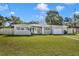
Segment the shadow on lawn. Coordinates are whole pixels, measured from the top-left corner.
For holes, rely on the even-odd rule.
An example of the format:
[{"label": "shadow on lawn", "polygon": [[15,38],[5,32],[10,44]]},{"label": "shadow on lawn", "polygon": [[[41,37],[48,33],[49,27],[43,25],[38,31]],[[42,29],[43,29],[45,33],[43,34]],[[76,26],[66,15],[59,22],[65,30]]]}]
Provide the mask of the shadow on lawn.
[{"label": "shadow on lawn", "polygon": [[6,37],[26,37],[24,36],[28,37],[32,37],[28,35],[29,36],[23,35],[3,35]]},{"label": "shadow on lawn", "polygon": [[45,35],[38,34],[40,35],[3,35],[6,37],[26,37],[24,36],[28,37],[39,36],[69,36],[73,35],[73,36],[77,34],[51,34],[47,35],[49,34],[43,34]]}]

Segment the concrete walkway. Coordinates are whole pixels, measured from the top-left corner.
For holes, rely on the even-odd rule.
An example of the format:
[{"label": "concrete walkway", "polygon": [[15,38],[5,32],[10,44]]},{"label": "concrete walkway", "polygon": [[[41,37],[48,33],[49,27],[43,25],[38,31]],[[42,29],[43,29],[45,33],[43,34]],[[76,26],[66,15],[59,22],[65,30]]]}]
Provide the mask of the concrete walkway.
[{"label": "concrete walkway", "polygon": [[[76,37],[76,36],[64,36],[64,37],[76,40],[79,40],[79,38]],[[78,36],[79,37],[79,34]]]}]

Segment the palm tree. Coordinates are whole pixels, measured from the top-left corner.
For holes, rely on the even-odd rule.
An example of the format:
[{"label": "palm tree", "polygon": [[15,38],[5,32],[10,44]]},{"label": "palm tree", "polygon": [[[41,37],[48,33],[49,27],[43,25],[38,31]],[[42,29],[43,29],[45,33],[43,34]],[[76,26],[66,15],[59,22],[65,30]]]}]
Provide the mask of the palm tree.
[{"label": "palm tree", "polygon": [[49,11],[48,10],[47,15],[45,20],[47,24],[52,25],[62,25],[63,18],[60,16],[59,17],[59,13],[56,11]]}]

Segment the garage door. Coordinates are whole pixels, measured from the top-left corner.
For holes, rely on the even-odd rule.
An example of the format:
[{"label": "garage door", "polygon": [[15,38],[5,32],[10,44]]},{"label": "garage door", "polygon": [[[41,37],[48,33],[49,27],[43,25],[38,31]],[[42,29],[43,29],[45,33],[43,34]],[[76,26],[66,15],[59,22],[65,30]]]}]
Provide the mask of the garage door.
[{"label": "garage door", "polygon": [[53,34],[64,34],[64,31],[61,29],[56,28],[58,29],[53,29]]}]

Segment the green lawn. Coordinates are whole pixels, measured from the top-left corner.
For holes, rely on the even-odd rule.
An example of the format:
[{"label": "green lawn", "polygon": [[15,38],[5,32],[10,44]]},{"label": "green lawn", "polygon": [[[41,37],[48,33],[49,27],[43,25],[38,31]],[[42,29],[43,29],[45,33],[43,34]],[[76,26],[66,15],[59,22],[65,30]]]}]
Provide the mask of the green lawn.
[{"label": "green lawn", "polygon": [[[77,56],[78,55],[79,57],[79,40],[74,40],[69,38],[63,37],[66,36],[70,36],[71,37],[75,35],[73,35],[40,35],[26,36],[12,36],[0,35],[0,55],[10,55],[8,56],[13,55],[17,56],[15,55],[23,56],[21,55],[26,56],[41,56],[39,55],[44,56],[49,56],[56,55],[54,56],[63,55],[61,56],[66,55],[64,56],[76,55]],[[76,35],[74,36],[76,37],[79,35]]]}]

